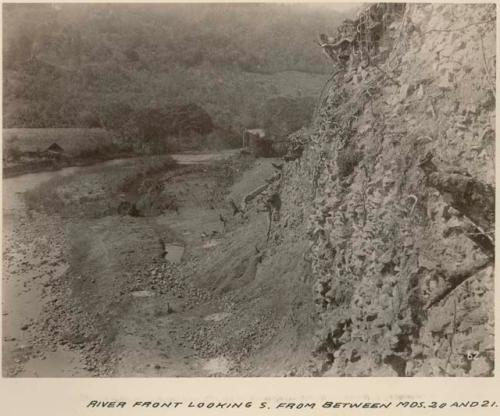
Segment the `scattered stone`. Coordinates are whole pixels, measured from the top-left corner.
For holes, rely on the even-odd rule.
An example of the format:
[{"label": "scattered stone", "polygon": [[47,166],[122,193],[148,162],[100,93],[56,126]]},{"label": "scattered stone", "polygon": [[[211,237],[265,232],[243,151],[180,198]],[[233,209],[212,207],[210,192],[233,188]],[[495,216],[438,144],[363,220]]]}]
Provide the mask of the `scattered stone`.
[{"label": "scattered stone", "polygon": [[408,84],[404,84],[400,87],[399,100],[399,101],[403,101],[409,97],[413,92],[414,88],[412,85],[407,83]]},{"label": "scattered stone", "polygon": [[152,297],[155,296],[155,293],[151,291],[145,290],[137,290],[137,291],[130,292],[132,296],[138,298]]},{"label": "scattered stone", "polygon": [[492,375],[493,367],[484,357],[480,357],[472,361],[471,369],[469,373],[470,376],[481,377],[490,376]]}]

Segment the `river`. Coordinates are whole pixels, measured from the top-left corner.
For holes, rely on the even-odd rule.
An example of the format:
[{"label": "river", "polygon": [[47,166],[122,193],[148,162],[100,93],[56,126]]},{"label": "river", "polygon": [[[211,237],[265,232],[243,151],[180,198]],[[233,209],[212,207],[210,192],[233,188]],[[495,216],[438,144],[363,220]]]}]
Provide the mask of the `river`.
[{"label": "river", "polygon": [[[58,170],[38,173],[26,174],[2,180],[2,192],[3,214],[7,214],[12,210],[22,208],[22,199],[20,195],[55,177],[62,176],[67,176],[81,173],[83,174],[97,167],[113,166],[134,163],[134,160],[144,159],[144,157],[136,158],[116,159],[87,166],[81,167],[69,167]],[[218,160],[222,160],[237,154],[239,149],[234,150],[227,150],[215,153],[189,153],[175,154],[171,155],[179,164],[184,165],[204,163],[212,162]]]}]

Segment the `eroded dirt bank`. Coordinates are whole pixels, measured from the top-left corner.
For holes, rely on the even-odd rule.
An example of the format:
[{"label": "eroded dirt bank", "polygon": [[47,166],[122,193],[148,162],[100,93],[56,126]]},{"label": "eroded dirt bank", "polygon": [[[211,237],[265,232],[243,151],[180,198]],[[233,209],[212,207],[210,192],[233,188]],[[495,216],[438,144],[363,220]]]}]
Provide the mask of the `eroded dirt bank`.
[{"label": "eroded dirt bank", "polygon": [[36,176],[40,182],[23,188],[20,177],[12,186],[18,192],[28,191],[4,207],[4,374],[8,376],[150,376],[285,375],[306,363],[306,352],[310,350],[312,307],[303,301],[304,293],[311,293],[311,284],[307,280],[307,267],[301,256],[305,248],[300,240],[291,243],[289,252],[276,258],[267,253],[268,212],[262,211],[262,205],[249,200],[244,215],[234,211],[233,206],[239,206],[245,196],[262,187],[275,173],[271,160],[253,160],[240,157],[218,162],[216,156],[199,156],[174,168],[156,159],[152,170],[147,162],[127,161],[60,173],[51,178]]}]

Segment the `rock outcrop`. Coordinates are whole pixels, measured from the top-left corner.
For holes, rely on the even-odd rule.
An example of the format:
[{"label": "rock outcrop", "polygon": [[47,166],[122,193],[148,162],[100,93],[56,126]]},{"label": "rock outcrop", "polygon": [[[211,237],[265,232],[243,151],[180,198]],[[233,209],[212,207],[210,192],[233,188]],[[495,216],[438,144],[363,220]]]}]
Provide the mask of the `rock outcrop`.
[{"label": "rock outcrop", "polygon": [[[271,183],[265,193],[282,195],[279,215],[273,216],[269,244],[278,252],[282,240],[307,224],[310,250],[304,254],[311,266],[318,323],[316,341],[317,374],[328,376],[491,376],[493,372],[494,293],[493,288],[494,223],[495,53],[495,5],[476,5],[413,4],[397,9],[382,10],[375,35],[363,38],[365,44],[347,42],[340,58],[333,47],[328,49],[335,58],[332,76],[323,93],[312,125],[294,135],[279,180]],[[332,39],[333,46],[342,39]],[[356,26],[349,20],[345,26]]]}]

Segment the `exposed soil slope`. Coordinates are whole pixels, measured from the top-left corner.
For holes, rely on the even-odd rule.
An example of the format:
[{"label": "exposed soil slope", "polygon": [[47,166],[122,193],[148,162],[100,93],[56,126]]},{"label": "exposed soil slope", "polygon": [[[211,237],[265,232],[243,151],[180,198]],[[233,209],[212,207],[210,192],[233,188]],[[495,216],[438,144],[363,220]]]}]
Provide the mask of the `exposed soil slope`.
[{"label": "exposed soil slope", "polygon": [[[45,276],[44,269],[22,249],[33,236],[30,230],[39,230],[45,240],[40,255],[48,262],[54,252],[54,261],[50,260],[49,278],[44,278],[39,309],[28,318],[14,321],[7,315],[4,320],[14,329],[6,333],[23,333],[25,346],[19,351],[19,339],[5,339],[14,350],[4,358],[4,374],[27,376],[91,375],[138,376],[295,375],[296,368],[305,366],[312,347],[313,316],[312,287],[307,264],[301,255],[306,248],[302,239],[289,240],[286,252],[278,253],[267,251],[268,215],[255,198],[247,203],[244,213],[234,214],[231,202],[239,203],[256,189],[260,189],[275,172],[270,159],[253,161],[244,157],[228,161],[179,166],[173,170],[161,163],[144,159],[104,165],[54,179],[27,193],[28,211],[18,207],[6,221],[22,232],[6,234],[6,276],[29,285],[28,292],[36,296],[36,287],[28,275],[36,271]],[[124,201],[136,211],[119,212]],[[16,256],[29,258],[29,262],[19,263]],[[51,372],[43,363],[50,360]],[[5,308],[14,314],[14,305]],[[28,214],[31,219],[31,226],[25,221]]]}]

